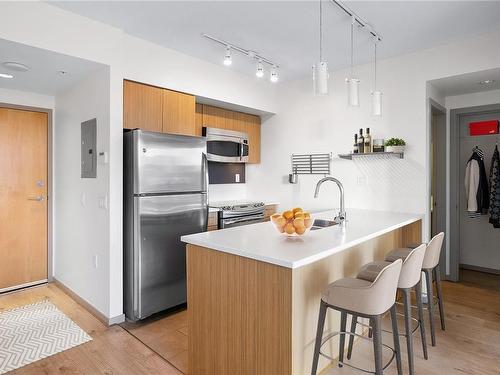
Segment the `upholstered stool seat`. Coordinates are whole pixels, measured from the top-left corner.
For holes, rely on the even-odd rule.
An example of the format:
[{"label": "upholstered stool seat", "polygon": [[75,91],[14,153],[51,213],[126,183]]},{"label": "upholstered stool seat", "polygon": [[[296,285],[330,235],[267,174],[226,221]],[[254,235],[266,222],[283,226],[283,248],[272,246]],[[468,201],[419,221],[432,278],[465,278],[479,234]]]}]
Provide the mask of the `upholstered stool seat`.
[{"label": "upholstered stool seat", "polygon": [[398,248],[393,250],[386,255],[385,260],[391,262],[396,260],[397,259],[401,259],[403,262],[409,254],[410,254],[411,250],[419,246],[415,246],[415,247],[402,248]]}]

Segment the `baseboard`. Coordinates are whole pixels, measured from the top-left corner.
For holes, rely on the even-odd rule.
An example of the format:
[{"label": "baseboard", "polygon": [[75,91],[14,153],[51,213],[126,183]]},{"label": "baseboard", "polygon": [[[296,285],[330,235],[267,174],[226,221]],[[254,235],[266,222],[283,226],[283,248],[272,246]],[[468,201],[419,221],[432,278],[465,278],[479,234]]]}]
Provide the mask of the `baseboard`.
[{"label": "baseboard", "polygon": [[487,268],[478,266],[464,264],[460,264],[460,268],[462,269],[475,271],[492,274],[499,275],[500,275],[500,270]]},{"label": "baseboard", "polygon": [[104,324],[108,326],[123,323],[125,320],[125,315],[123,314],[113,317],[109,318],[102,313],[81,297],[68,287],[54,277],[52,281],[55,284],[65,293],[83,307],[91,314]]}]

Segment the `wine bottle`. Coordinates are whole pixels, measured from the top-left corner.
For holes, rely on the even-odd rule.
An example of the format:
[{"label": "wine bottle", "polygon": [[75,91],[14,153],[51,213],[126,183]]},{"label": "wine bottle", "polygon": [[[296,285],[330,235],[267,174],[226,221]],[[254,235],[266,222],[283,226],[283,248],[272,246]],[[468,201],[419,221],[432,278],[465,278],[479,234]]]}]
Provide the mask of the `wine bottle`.
[{"label": "wine bottle", "polygon": [[357,154],[359,150],[358,147],[358,138],[357,134],[354,134],[354,140],[353,149],[353,153]]},{"label": "wine bottle", "polygon": [[372,141],[370,133],[370,128],[366,128],[366,134],[364,137],[364,152],[367,153],[371,153],[372,151]]},{"label": "wine bottle", "polygon": [[359,130],[358,143],[358,153],[364,153],[364,144],[363,129],[361,129]]}]

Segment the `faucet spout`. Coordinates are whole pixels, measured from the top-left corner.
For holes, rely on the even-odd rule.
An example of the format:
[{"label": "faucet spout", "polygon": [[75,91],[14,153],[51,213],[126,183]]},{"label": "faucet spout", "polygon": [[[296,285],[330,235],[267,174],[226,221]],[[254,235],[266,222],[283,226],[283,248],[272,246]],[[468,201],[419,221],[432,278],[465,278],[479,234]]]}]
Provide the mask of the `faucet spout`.
[{"label": "faucet spout", "polygon": [[314,196],[316,199],[319,195],[320,188],[323,183],[327,181],[335,182],[339,189],[340,193],[340,211],[338,217],[335,219],[342,223],[344,222],[346,218],[345,205],[344,188],[341,182],[337,179],[333,177],[325,177],[318,181],[316,187]]}]

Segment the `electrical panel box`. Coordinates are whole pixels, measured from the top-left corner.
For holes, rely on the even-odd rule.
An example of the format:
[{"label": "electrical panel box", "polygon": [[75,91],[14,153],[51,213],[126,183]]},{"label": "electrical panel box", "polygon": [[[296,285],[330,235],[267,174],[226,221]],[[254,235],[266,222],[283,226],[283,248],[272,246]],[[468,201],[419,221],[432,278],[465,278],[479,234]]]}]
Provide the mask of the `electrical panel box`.
[{"label": "electrical panel box", "polygon": [[97,134],[97,122],[95,118],[81,123],[81,178],[97,178],[97,152],[96,148]]}]

